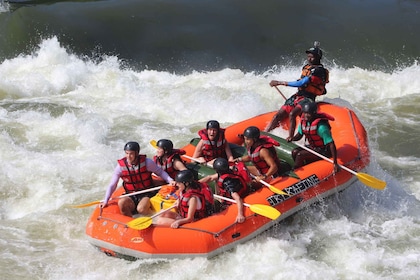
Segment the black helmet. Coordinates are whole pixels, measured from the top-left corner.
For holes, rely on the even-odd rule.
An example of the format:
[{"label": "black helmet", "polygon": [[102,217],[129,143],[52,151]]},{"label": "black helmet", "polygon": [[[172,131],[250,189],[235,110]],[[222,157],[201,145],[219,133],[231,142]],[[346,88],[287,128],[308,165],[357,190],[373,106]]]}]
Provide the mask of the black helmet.
[{"label": "black helmet", "polygon": [[160,139],[157,143],[157,145],[158,147],[163,149],[166,153],[168,153],[172,152],[173,148],[173,144],[171,140],[164,139]]},{"label": "black helmet", "polygon": [[315,114],[316,113],[318,108],[317,107],[317,103],[315,102],[308,102],[304,104],[302,108],[302,112],[305,113]]},{"label": "black helmet", "polygon": [[257,139],[260,137],[260,132],[259,128],[255,127],[256,126],[250,126],[244,130],[243,136],[248,138]]},{"label": "black helmet", "polygon": [[228,171],[229,169],[229,164],[227,160],[223,158],[218,158],[214,161],[213,166],[213,168],[218,172],[222,172],[224,173]]},{"label": "black helmet", "polygon": [[220,129],[220,125],[218,121],[214,120],[211,120],[207,122],[206,129],[214,128],[215,129]]},{"label": "black helmet", "polygon": [[189,183],[193,182],[194,178],[194,174],[190,170],[186,169],[188,170],[183,170],[178,172],[175,177],[175,181],[177,182],[184,183]]},{"label": "black helmet", "polygon": [[309,48],[311,49],[306,50],[307,55],[309,53],[310,53],[316,56],[320,59],[321,59],[323,54],[321,49],[319,48],[320,44],[318,41],[315,41],[314,43],[314,47]]},{"label": "black helmet", "polygon": [[127,142],[124,147],[124,151],[133,151],[140,152],[140,145],[136,142]]}]

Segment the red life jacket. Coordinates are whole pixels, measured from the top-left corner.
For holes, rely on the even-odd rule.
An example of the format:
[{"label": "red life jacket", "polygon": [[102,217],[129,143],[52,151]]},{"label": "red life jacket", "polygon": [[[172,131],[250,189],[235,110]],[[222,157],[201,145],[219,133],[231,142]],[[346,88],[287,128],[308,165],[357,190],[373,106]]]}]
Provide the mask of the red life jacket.
[{"label": "red life jacket", "polygon": [[[329,72],[328,70],[324,68],[322,64],[318,65],[311,65],[307,64],[302,68],[301,79],[305,77],[310,77],[310,80],[308,84],[307,84],[303,87],[299,87],[299,91],[305,95],[304,93],[309,93],[315,101],[315,97],[321,95],[326,94],[326,90],[325,86],[329,81]],[[317,75],[313,75],[313,72],[317,70],[325,71],[325,77],[321,77]]]},{"label": "red life jacket", "polygon": [[208,137],[207,129],[203,129],[198,132],[198,134],[203,141],[203,144],[202,155],[206,161],[209,161],[219,157],[226,158],[225,147],[226,149],[227,142],[224,135],[225,131],[225,129],[220,128],[218,134],[218,139],[211,141]]},{"label": "red life jacket", "polygon": [[127,159],[125,157],[117,161],[120,166],[122,171],[121,179],[123,180],[123,186],[126,192],[129,193],[149,188],[153,185],[152,177],[151,175],[152,173],[147,170],[146,163],[146,155],[138,155],[138,165],[128,167]]},{"label": "red life jacket", "polygon": [[245,182],[245,184],[251,183],[252,179],[249,172],[244,162],[235,162],[233,165],[232,170],[234,173],[242,177],[242,178]]},{"label": "red life jacket", "polygon": [[159,166],[162,169],[166,171],[171,178],[175,178],[175,176],[178,171],[173,167],[174,158],[176,155],[180,156],[186,154],[185,150],[177,149],[173,149],[172,153],[171,154],[167,156],[166,160],[163,162],[162,163],[161,158],[158,158],[155,154],[154,159],[154,161],[158,167]]},{"label": "red life jacket", "polygon": [[334,121],[333,117],[325,113],[316,113],[315,119],[310,122],[309,122],[302,118],[301,123],[302,132],[303,132],[305,136],[309,143],[309,146],[314,149],[317,148],[325,148],[325,145],[322,138],[317,134],[317,129],[320,122],[326,123],[330,128],[330,126],[328,122],[329,120]]},{"label": "red life jacket", "polygon": [[199,203],[201,204],[201,207],[196,209],[194,216],[195,219],[199,219],[203,218],[207,216],[206,205],[206,198],[204,192],[206,192],[206,190],[202,191],[207,187],[202,185],[206,185],[208,184],[196,183],[200,185],[199,189],[195,189],[191,188],[181,193],[179,200],[180,200],[179,203],[178,207],[180,215],[184,218],[188,217],[188,213],[189,205],[188,205],[190,198],[194,196],[199,199]]},{"label": "red life jacket", "polygon": [[261,135],[259,139],[262,143],[258,146],[252,151],[251,152],[251,148],[248,148],[247,152],[251,159],[251,162],[254,164],[261,174],[266,174],[269,169],[269,165],[260,157],[260,150],[263,148],[267,148],[274,157],[276,165],[277,165],[278,169],[277,173],[279,173],[281,168],[281,164],[276,152],[274,146],[280,146],[280,144],[272,138],[265,135]]},{"label": "red life jacket", "polygon": [[227,178],[238,179],[240,182],[240,190],[236,191],[239,195],[240,197],[244,197],[246,195],[247,191],[247,183],[243,177],[238,174],[232,173],[226,173],[221,175],[220,175],[217,181],[217,185],[218,185],[220,191],[220,195],[223,196],[232,198],[231,194],[228,190],[224,189],[223,183]]}]

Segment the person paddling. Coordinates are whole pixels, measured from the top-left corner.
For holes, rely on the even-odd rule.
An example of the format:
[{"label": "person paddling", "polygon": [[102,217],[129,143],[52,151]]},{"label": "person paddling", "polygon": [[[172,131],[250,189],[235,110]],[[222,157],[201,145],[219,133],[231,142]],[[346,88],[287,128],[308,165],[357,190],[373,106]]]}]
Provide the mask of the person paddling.
[{"label": "person paddling", "polygon": [[[307,147],[324,156],[333,158],[334,168],[334,172],[338,172],[340,168],[337,162],[337,151],[331,132],[331,128],[328,121],[334,121],[334,118],[326,113],[318,112],[318,106],[315,102],[305,104],[302,109],[303,112],[300,125],[299,125],[297,134],[287,141],[299,141],[304,136],[308,143]],[[295,162],[293,169],[296,169],[306,164],[320,160],[322,159],[315,154],[299,147],[292,150],[292,156]]]},{"label": "person paddling", "polygon": [[288,98],[266,127],[265,131],[268,132],[279,126],[280,122],[289,117],[290,123],[288,140],[289,140],[294,136],[296,125],[296,118],[301,114],[302,106],[306,103],[315,102],[316,97],[327,93],[326,85],[329,81],[329,72],[321,63],[321,59],[323,54],[321,49],[319,47],[319,42],[315,42],[313,47],[307,50],[306,49],[307,59],[307,64],[302,69],[300,80],[290,82],[273,80],[269,83],[272,88],[280,85],[294,87],[298,87],[298,92]]},{"label": "person paddling", "polygon": [[196,181],[192,171],[187,169],[178,172],[175,178],[176,184],[180,191],[180,196],[175,203],[178,211],[177,212],[169,211],[162,214],[155,223],[158,225],[166,225],[173,228],[177,228],[182,225],[208,216],[210,212],[209,208],[214,202],[212,194],[207,184]]},{"label": "person paddling", "polygon": [[[161,182],[152,178],[152,173],[154,173],[162,178],[168,183],[175,184],[175,181],[163,170],[154,163],[151,159],[140,153],[140,145],[136,142],[131,141],[126,143],[124,147],[125,157],[118,160],[118,163],[114,170],[114,173],[107,189],[105,196],[104,201],[100,203],[100,207],[102,208],[106,207],[111,196],[116,189],[120,178],[123,180],[123,185],[126,194],[132,193],[140,190],[144,190],[160,184]],[[151,210],[150,197],[154,196],[158,191],[152,191],[137,195],[121,198],[118,201],[118,205],[122,215],[131,216],[136,213],[143,214],[148,214]]]}]

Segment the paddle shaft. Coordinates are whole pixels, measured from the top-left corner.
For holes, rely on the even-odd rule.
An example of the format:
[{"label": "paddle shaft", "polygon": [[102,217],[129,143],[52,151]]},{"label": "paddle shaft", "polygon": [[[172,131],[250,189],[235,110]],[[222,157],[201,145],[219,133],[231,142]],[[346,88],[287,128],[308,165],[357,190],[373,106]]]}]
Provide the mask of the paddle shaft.
[{"label": "paddle shaft", "polygon": [[[334,164],[334,161],[329,158],[328,158],[321,154],[305,146],[298,143],[294,143],[298,146],[308,151],[329,162]],[[342,165],[338,164],[341,168],[357,176],[357,172],[354,171]]]},{"label": "paddle shaft", "polygon": [[130,228],[137,230],[142,230],[148,228],[152,223],[154,218],[176,207],[177,206],[173,205],[168,208],[161,211],[149,217],[140,217],[133,220],[127,223],[127,226]]},{"label": "paddle shaft", "polygon": [[[158,190],[163,186],[159,186],[152,188],[131,193],[126,194],[115,197],[113,197],[109,200],[114,200],[135,195],[136,195],[149,192],[157,190]],[[103,202],[103,201],[104,200],[100,201]]]},{"label": "paddle shaft", "polygon": [[152,219],[166,212],[167,212],[172,209],[178,206],[174,205],[173,205],[169,207],[165,209],[164,209],[157,213],[151,216],[150,215],[150,219]]},{"label": "paddle shaft", "polygon": [[280,90],[277,86],[274,86],[279,93],[279,95],[280,93],[282,97],[286,100],[288,99],[285,97],[285,96]]},{"label": "paddle shaft", "polygon": [[[266,186],[273,192],[279,194],[288,195],[288,194],[280,190],[266,182],[262,180],[259,180],[259,182]],[[181,155],[189,159],[201,163],[198,160],[198,159],[185,155]],[[213,165],[206,163],[206,165],[212,168],[213,168]],[[250,174],[252,178],[256,179],[256,176],[252,174]]]},{"label": "paddle shaft", "polygon": [[[232,199],[222,196],[214,194],[213,196],[220,199],[228,201],[234,203],[238,203],[233,199]],[[251,207],[251,205],[244,202],[243,205],[247,207]]]},{"label": "paddle shaft", "polygon": [[[259,180],[259,182],[266,186],[270,188],[270,187],[274,187],[273,186],[266,182],[262,180]],[[252,178],[256,179],[258,177],[252,174],[250,174]]]}]

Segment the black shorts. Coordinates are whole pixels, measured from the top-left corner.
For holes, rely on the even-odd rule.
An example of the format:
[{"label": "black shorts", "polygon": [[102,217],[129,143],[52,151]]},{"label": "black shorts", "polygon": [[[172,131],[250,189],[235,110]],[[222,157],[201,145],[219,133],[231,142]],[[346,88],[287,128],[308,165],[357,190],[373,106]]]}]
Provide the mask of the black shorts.
[{"label": "black shorts", "polygon": [[154,191],[153,191],[140,194],[131,196],[130,197],[136,206],[137,206],[140,200],[144,197],[148,197],[150,198],[154,196],[158,193],[158,190]]}]

